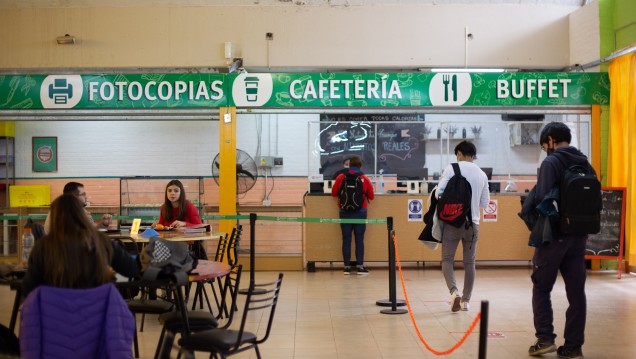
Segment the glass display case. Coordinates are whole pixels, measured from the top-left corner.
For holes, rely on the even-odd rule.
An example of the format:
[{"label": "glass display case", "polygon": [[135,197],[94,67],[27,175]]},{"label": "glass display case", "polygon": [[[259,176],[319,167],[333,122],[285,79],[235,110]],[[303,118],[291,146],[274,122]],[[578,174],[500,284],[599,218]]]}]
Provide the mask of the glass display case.
[{"label": "glass display case", "polygon": [[146,226],[159,219],[160,208],[165,199],[165,191],[167,183],[173,179],[177,179],[181,181],[185,189],[186,197],[194,206],[198,208],[200,213],[203,206],[204,185],[202,177],[169,177],[146,176],[142,177],[122,177],[120,180],[120,226],[125,227],[130,227],[134,218],[142,218],[142,226]]}]

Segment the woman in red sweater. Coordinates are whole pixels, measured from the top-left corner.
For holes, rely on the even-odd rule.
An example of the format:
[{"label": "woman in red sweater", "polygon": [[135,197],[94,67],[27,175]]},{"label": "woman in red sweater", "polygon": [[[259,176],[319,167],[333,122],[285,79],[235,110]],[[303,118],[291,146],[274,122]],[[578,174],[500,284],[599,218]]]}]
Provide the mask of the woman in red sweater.
[{"label": "woman in red sweater", "polygon": [[[164,204],[161,207],[159,221],[158,223],[166,227],[171,227],[176,228],[202,224],[198,210],[191,202],[186,200],[185,190],[183,184],[178,180],[171,180],[166,187]],[[206,251],[201,241],[188,242],[191,246],[192,255],[197,259],[208,259]]]},{"label": "woman in red sweater", "polygon": [[202,223],[198,210],[191,202],[186,200],[185,190],[183,184],[178,180],[171,180],[166,187],[164,204],[161,207],[160,212],[159,223],[167,227],[172,227],[177,228],[200,224]]}]

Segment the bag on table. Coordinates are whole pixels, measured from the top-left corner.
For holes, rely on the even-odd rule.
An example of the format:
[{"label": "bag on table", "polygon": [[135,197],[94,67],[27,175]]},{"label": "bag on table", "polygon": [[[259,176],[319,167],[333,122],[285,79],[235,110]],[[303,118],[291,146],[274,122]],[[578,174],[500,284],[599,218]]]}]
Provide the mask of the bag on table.
[{"label": "bag on table", "polygon": [[149,242],[144,248],[141,253],[142,279],[151,280],[173,276],[178,282],[183,281],[187,281],[188,272],[195,268],[194,261],[190,253],[189,247],[187,243],[183,242],[170,241],[159,237],[150,237]]}]

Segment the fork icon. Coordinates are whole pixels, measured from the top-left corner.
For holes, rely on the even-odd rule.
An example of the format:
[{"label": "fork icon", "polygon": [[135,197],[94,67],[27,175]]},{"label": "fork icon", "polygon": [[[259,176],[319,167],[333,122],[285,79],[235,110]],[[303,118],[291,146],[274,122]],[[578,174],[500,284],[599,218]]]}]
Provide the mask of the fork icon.
[{"label": "fork icon", "polygon": [[448,100],[448,86],[450,82],[450,75],[445,75],[447,74],[443,75],[444,93],[444,99],[446,103]]}]

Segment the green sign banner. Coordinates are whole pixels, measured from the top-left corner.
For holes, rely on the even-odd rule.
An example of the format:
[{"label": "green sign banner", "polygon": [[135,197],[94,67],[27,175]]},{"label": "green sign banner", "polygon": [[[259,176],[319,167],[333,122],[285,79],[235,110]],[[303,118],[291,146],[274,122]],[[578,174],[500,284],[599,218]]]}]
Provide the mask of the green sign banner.
[{"label": "green sign banner", "polygon": [[609,103],[609,79],[607,73],[585,73],[507,72],[498,74],[488,73],[274,73],[252,74],[151,74],[39,75],[0,75],[0,110],[17,109],[131,109],[176,108],[215,108],[229,106],[244,108],[332,108],[393,107],[414,108],[418,107],[519,106],[562,106],[604,104]]}]

